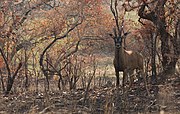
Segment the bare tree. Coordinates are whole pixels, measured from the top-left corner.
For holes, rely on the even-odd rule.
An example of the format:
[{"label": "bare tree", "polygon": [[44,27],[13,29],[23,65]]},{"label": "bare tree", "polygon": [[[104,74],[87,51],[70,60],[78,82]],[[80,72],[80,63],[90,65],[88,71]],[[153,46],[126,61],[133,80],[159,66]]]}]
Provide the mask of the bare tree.
[{"label": "bare tree", "polygon": [[[156,1],[156,4],[153,10],[149,5],[149,4],[142,0],[142,4],[139,10],[138,14],[140,17],[140,19],[138,20],[145,19],[151,21],[155,26],[160,36],[161,44],[162,63],[163,69],[165,73],[169,73],[171,71],[175,71],[175,66],[177,61],[179,57],[180,52],[178,47],[179,41],[179,35],[178,37],[179,31],[178,33],[177,28],[179,25],[179,19],[175,21],[177,22],[175,25],[175,35],[173,36],[169,33],[168,33],[167,29],[167,25],[165,13],[165,5],[167,2],[167,0],[162,0]],[[176,4],[175,3],[174,7],[177,8]],[[146,7],[148,10],[148,12],[146,11],[145,10]]]}]

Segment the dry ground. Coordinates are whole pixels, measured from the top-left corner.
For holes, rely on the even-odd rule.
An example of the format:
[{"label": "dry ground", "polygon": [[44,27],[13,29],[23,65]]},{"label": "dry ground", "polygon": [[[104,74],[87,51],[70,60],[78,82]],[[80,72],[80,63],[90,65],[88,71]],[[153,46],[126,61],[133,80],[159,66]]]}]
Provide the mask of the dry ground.
[{"label": "dry ground", "polygon": [[[159,92],[156,97],[152,94],[148,96],[145,87],[140,87],[136,85],[130,90],[126,91],[125,96],[122,94],[122,90],[114,87],[113,86],[109,87],[101,86],[103,87],[96,87],[92,88],[88,91],[88,95],[87,99],[84,99],[85,91],[84,89],[80,89],[69,91],[63,91],[55,90],[47,92],[41,91],[37,93],[31,90],[22,92],[14,92],[7,96],[6,97],[1,94],[0,99],[0,114],[9,114],[14,113],[21,114],[19,113],[32,114],[40,113],[42,114],[46,113],[51,114],[61,113],[62,114],[92,114],[90,113],[97,114],[119,114],[123,112],[129,114],[137,114],[138,112],[144,114],[144,113],[149,114],[157,114],[160,112],[163,114],[163,111],[165,112],[164,114],[180,114],[180,83],[178,78],[173,78],[169,83],[159,86]],[[43,82],[39,84],[43,87]]]},{"label": "dry ground", "polygon": [[[2,92],[0,94],[0,114],[13,114],[11,113],[20,114],[38,114],[36,113],[43,114],[45,113],[50,114],[122,114],[120,113],[129,114],[180,114],[180,77],[177,75],[168,76],[170,77],[167,83],[163,85],[158,85],[159,91],[156,96],[152,91],[149,97],[142,82],[139,86],[136,82],[130,90],[126,90],[124,94],[122,92],[122,88],[117,89],[114,85],[115,78],[114,77],[114,70],[112,64],[112,56],[106,56],[103,60],[99,60],[99,65],[97,71],[96,77],[94,81],[98,83],[101,78],[102,82],[101,85],[95,84],[95,86],[93,81],[91,84],[90,88],[87,92],[85,88],[81,88],[80,86],[75,90],[68,91],[68,89],[62,90],[58,90],[57,81],[51,80],[50,87],[50,91],[45,91],[44,86],[44,80],[39,81],[38,93],[35,87],[34,79],[30,80],[32,81],[28,90],[24,90],[21,83],[16,82],[12,91],[8,96],[4,96]],[[84,95],[88,92],[87,96]]]}]

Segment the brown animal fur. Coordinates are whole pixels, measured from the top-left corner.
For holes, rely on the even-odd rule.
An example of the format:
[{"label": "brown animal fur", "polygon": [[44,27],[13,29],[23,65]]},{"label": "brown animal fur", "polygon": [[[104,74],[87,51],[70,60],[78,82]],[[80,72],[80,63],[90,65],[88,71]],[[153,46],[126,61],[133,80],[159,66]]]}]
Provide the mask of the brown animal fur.
[{"label": "brown animal fur", "polygon": [[130,85],[128,86],[131,86],[134,80],[132,75],[133,75],[135,69],[138,70],[140,70],[140,72],[143,76],[143,74],[142,74],[144,70],[143,61],[143,57],[140,53],[131,51],[127,51],[125,50],[121,47],[117,48],[116,46],[115,53],[115,57],[113,62],[114,64],[117,80],[116,85],[119,86],[119,72],[122,71],[123,73],[123,83],[122,81],[123,87],[124,87],[126,80],[127,82],[128,76],[129,74],[130,78]]}]

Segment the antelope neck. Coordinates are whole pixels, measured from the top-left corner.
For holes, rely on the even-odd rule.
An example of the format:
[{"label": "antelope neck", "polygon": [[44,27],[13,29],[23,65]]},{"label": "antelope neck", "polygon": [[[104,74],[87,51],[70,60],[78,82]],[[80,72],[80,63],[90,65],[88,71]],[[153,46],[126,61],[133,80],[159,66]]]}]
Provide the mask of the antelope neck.
[{"label": "antelope neck", "polygon": [[121,66],[122,68],[123,63],[122,58],[123,60],[122,55],[123,55],[123,51],[122,47],[117,48],[116,46],[115,51],[115,58],[117,62],[117,66],[119,70]]}]

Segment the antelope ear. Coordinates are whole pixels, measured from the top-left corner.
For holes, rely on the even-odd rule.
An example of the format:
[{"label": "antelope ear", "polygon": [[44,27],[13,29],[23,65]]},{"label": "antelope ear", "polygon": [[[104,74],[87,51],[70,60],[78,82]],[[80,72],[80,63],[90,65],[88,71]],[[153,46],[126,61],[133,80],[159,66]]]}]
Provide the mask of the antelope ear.
[{"label": "antelope ear", "polygon": [[125,33],[124,33],[123,37],[125,37],[132,32],[127,32]]},{"label": "antelope ear", "polygon": [[125,33],[124,34],[125,37],[132,32],[127,32]]},{"label": "antelope ear", "polygon": [[123,39],[127,37],[128,34],[130,34],[130,32],[128,32],[124,33],[124,35],[122,37]]},{"label": "antelope ear", "polygon": [[113,36],[110,32],[109,36],[113,37]]},{"label": "antelope ear", "polygon": [[114,39],[113,33],[112,35],[110,32],[109,36],[113,39]]}]

